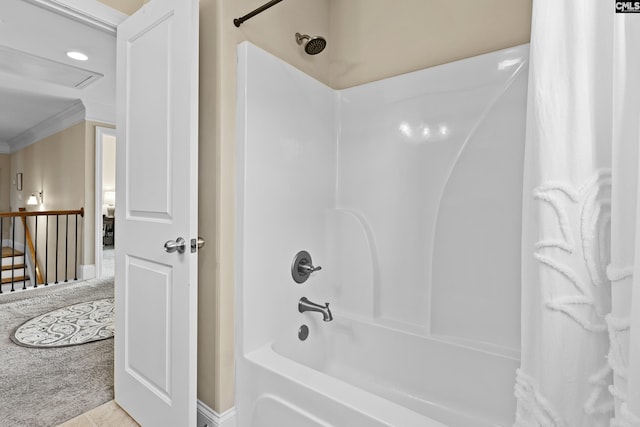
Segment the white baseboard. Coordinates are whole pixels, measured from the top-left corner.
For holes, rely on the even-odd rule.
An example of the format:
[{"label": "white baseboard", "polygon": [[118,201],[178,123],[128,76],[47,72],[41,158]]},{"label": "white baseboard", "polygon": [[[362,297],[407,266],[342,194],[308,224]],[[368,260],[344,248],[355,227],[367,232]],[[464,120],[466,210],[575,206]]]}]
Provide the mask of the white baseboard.
[{"label": "white baseboard", "polygon": [[235,427],[236,425],[235,408],[232,408],[220,414],[215,411],[199,400],[197,402],[197,427]]},{"label": "white baseboard", "polygon": [[94,264],[90,264],[92,265],[79,265],[78,268],[78,279],[81,280],[86,280],[91,279],[96,277],[96,269]]}]

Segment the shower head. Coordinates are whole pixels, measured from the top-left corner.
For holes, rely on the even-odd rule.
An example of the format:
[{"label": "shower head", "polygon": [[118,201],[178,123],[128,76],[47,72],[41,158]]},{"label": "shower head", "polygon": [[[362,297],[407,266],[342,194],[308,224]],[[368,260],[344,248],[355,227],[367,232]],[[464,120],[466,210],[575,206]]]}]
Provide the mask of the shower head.
[{"label": "shower head", "polygon": [[302,35],[299,33],[295,34],[297,45],[304,45],[304,49],[306,53],[310,55],[314,55],[318,54],[324,50],[326,46],[327,42],[323,37],[319,36],[311,37],[308,35]]}]

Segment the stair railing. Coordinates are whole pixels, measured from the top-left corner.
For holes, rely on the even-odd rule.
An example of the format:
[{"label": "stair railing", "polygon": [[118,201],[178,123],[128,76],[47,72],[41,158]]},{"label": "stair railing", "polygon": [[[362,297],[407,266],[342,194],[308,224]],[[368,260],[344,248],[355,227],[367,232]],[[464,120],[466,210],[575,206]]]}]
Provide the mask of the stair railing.
[{"label": "stair railing", "polygon": [[[54,283],[59,283],[60,245],[60,217],[64,217],[64,283],[69,281],[69,217],[74,217],[75,221],[74,232],[74,247],[73,280],[77,280],[78,262],[78,239],[79,235],[78,222],[78,216],[84,217],[84,209],[72,210],[38,211],[27,212],[24,208],[20,208],[18,212],[8,212],[0,213],[0,237],[4,244],[5,230],[9,231],[11,238],[11,247],[2,246],[2,258],[11,256],[12,260],[10,265],[2,263],[2,271],[11,270],[11,278],[2,276],[0,286],[0,294],[4,293],[1,285],[11,283],[11,292],[15,291],[15,282],[22,282],[22,290],[27,289],[27,281],[30,280],[33,284],[33,288],[37,288],[40,283],[46,286],[50,283],[50,261],[54,262]],[[23,254],[16,250],[16,218],[20,218],[22,223]],[[54,253],[49,259],[51,236],[55,233]],[[29,253],[32,274],[27,275],[27,248]],[[24,262],[16,267],[15,256],[24,256]],[[43,246],[44,245],[44,274],[41,265]],[[15,270],[23,270],[22,277],[16,277]],[[33,224],[34,232],[33,238],[29,225],[29,221]],[[39,226],[44,228],[44,235],[39,233]],[[6,225],[9,229],[5,229],[5,222],[10,223]],[[55,217],[55,224],[51,219]],[[27,220],[33,218],[32,222]]]}]

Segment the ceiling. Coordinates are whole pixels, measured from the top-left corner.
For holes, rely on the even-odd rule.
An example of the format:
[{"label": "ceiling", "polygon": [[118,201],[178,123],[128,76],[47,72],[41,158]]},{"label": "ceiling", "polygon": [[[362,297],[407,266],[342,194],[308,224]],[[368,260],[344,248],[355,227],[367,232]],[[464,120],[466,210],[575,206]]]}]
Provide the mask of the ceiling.
[{"label": "ceiling", "polygon": [[[115,123],[115,77],[116,39],[114,30],[89,24],[78,18],[73,19],[56,10],[60,4],[73,6],[79,0],[2,0],[0,11],[0,51],[9,52],[0,66],[0,151],[10,152],[32,143],[34,138],[40,139],[60,130],[55,128],[69,120],[78,120],[78,115],[83,114],[82,119],[111,123]],[[93,81],[82,88],[73,87],[64,76],[64,72],[88,72],[94,76]],[[89,60],[80,62],[68,58],[65,53],[71,50],[79,51],[88,55]],[[115,11],[94,0],[82,0],[82,8],[91,8],[98,4],[97,9],[102,11],[106,8],[118,15]]]}]

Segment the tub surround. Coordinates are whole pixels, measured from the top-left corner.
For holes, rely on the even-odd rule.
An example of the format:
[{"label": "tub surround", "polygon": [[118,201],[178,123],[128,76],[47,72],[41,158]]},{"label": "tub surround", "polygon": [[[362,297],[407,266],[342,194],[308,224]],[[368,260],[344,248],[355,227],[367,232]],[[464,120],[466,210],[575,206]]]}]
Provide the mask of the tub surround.
[{"label": "tub surround", "polygon": [[[520,46],[344,90],[338,92],[340,121],[337,139],[337,197],[335,217],[349,213],[350,219],[341,219],[340,232],[333,233],[339,241],[331,247],[339,263],[338,276],[330,285],[344,307],[345,299],[357,301],[360,292],[374,284],[373,311],[362,311],[363,307],[347,306],[348,311],[396,324],[431,335],[474,341],[502,348],[511,355],[520,351],[520,253],[522,176],[528,48]],[[367,245],[375,255],[366,265],[350,265],[354,252],[363,250],[354,245]],[[356,242],[356,236],[347,236],[344,221],[361,223],[348,225],[367,236],[365,242]],[[365,269],[375,277],[358,281],[344,276]]]},{"label": "tub surround", "polygon": [[[511,425],[515,408],[513,390],[519,350],[519,266],[521,186],[528,49],[525,45],[337,92],[246,41],[239,46],[238,83],[237,267],[236,286],[238,306],[236,319],[237,415],[238,426],[266,426],[286,419],[299,426],[353,425],[460,426]],[[289,268],[298,251],[306,249],[321,268],[302,285],[294,282]],[[299,313],[298,302],[302,296],[320,304],[329,301],[334,321],[324,323],[319,313]],[[305,323],[310,335],[304,342],[298,339],[298,329]]]}]

